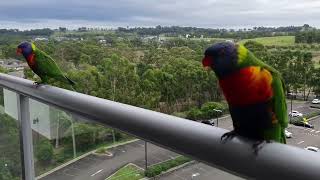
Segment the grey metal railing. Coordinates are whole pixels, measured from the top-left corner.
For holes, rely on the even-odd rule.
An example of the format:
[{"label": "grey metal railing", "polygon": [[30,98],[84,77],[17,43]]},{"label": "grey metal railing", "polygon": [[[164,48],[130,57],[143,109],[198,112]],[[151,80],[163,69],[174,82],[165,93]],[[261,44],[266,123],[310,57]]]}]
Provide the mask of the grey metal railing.
[{"label": "grey metal railing", "polygon": [[[224,129],[213,127],[200,123],[144,109],[103,99],[46,85],[36,88],[32,81],[27,80],[3,74],[0,74],[0,85],[16,92],[23,97],[30,97],[47,104],[52,105],[84,118],[118,129],[163,147],[188,156],[197,160],[239,176],[246,178],[261,179],[288,179],[293,180],[297,179],[320,180],[320,154],[308,151],[292,146],[275,143],[266,144],[256,156],[252,150],[252,141],[236,137],[225,143],[220,143],[220,137],[227,131]],[[24,171],[33,170],[33,167],[28,167]],[[27,109],[26,107],[19,110],[23,111]],[[31,164],[24,162],[27,167]],[[23,116],[25,112],[19,113]],[[26,151],[30,156],[30,152]]]}]

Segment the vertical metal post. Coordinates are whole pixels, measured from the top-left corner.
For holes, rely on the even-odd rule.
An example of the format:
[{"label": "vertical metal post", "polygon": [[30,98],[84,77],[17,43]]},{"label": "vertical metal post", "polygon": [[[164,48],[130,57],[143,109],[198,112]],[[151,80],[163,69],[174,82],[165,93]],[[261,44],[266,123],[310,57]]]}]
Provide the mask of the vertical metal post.
[{"label": "vertical metal post", "polygon": [[145,171],[146,171],[148,166],[147,161],[147,141],[145,141]]},{"label": "vertical metal post", "polygon": [[218,128],[218,122],[219,118],[218,120],[219,113],[222,113],[222,110],[217,109],[213,109],[214,112],[215,110],[216,116],[217,126]]},{"label": "vertical metal post", "polygon": [[55,148],[58,148],[59,146],[59,133],[60,119],[60,111],[57,111],[58,116],[57,120],[56,135],[56,139]]},{"label": "vertical metal post", "polygon": [[35,180],[34,161],[33,151],[32,132],[30,119],[29,106],[29,98],[23,95],[17,94],[18,115],[18,119],[20,123],[20,137],[21,151],[22,171],[22,175],[24,180]]},{"label": "vertical metal post", "polygon": [[75,138],[74,129],[73,120],[71,120],[71,126],[72,134],[73,148],[73,153],[75,159],[76,157],[76,147]]},{"label": "vertical metal post", "polygon": [[290,94],[291,98],[291,109],[290,113],[291,112],[290,118],[290,122],[291,124],[292,112],[292,102],[293,94],[292,93]]}]

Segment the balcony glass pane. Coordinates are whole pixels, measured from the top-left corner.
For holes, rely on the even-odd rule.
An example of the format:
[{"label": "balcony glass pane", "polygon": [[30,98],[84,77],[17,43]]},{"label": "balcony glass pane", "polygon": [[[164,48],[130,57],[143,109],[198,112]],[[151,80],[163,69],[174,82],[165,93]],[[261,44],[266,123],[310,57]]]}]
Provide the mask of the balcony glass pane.
[{"label": "balcony glass pane", "polygon": [[[38,179],[48,180],[73,178],[74,179],[85,179],[106,177],[113,173],[116,169],[121,167],[126,164],[125,157],[136,158],[129,153],[119,158],[115,158],[118,153],[128,152],[126,150],[114,149],[111,147],[135,141],[137,140],[132,137],[112,129],[70,114],[61,110],[32,99],[29,100],[30,109],[30,116],[31,126],[33,130],[33,144],[35,168],[35,172]],[[143,152],[137,152],[140,154],[144,157]],[[142,148],[137,143],[135,146]]]},{"label": "balcony glass pane", "polygon": [[22,177],[21,155],[20,146],[20,135],[19,137],[20,130],[19,123],[17,119],[17,97],[16,93],[0,87],[0,180],[14,180],[21,179]]}]

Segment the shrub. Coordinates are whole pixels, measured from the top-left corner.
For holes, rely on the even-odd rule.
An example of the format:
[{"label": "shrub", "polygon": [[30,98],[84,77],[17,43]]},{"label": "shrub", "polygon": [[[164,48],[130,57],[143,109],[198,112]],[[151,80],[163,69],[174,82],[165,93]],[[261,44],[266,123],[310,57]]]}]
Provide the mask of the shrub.
[{"label": "shrub", "polygon": [[50,162],[52,160],[53,156],[53,147],[49,140],[45,140],[47,139],[40,141],[36,146],[36,157],[39,161],[43,163],[46,162]]},{"label": "shrub", "polygon": [[178,166],[187,162],[191,161],[191,159],[183,156],[180,156],[176,158],[171,160],[166,161],[150,167],[145,171],[145,176],[150,177],[148,178],[161,174],[161,172],[167,171],[168,170],[174,167]]},{"label": "shrub", "polygon": [[195,120],[199,120],[203,118],[203,114],[201,110],[197,108],[193,108],[189,111],[188,112],[186,118],[188,119]]},{"label": "shrub", "polygon": [[[221,103],[215,102],[208,102],[204,104],[203,104],[201,108],[201,111],[203,115],[203,118],[208,119],[213,118],[217,116],[221,116],[222,114],[226,112],[227,109],[225,105]],[[222,111],[222,113],[217,113],[219,112],[214,111],[214,109],[217,109]]]}]

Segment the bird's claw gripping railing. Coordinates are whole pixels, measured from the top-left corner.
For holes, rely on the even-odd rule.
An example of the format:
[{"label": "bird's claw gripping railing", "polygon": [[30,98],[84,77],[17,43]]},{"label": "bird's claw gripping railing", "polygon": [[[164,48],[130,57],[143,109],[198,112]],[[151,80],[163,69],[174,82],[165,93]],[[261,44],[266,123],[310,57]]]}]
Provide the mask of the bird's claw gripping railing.
[{"label": "bird's claw gripping railing", "polygon": [[27,115],[28,107],[28,97],[32,98],[49,105],[52,105],[76,115],[120,130],[155,144],[190,157],[210,165],[242,177],[257,179],[297,179],[320,180],[320,154],[311,152],[295,147],[274,143],[266,144],[256,156],[252,150],[252,142],[248,140],[242,139],[237,137],[225,143],[221,143],[220,138],[226,131],[224,129],[213,127],[200,123],[152,111],[99,98],[46,85],[41,86],[36,88],[31,81],[3,74],[0,74],[0,86],[16,92],[18,94],[19,116],[22,127],[24,179],[34,179],[34,175],[31,130]]}]

